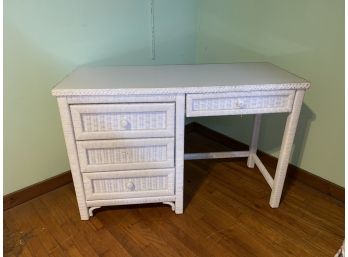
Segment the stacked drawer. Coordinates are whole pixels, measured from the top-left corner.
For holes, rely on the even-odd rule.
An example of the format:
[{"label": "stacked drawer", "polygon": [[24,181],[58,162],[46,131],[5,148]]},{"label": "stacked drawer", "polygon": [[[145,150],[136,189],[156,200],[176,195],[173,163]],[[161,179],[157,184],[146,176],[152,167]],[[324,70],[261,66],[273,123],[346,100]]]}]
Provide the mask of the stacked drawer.
[{"label": "stacked drawer", "polygon": [[92,201],[97,200],[136,198],[174,195],[174,178],[175,174],[174,159],[174,131],[175,103],[129,103],[125,104],[92,104],[70,105],[78,155],[85,191],[86,200]]}]

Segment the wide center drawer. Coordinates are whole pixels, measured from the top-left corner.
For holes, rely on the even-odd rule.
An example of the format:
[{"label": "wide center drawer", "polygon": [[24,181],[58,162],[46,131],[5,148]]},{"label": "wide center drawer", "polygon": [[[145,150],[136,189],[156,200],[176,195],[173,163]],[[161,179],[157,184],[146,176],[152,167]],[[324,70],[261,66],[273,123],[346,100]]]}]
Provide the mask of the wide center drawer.
[{"label": "wide center drawer", "polygon": [[70,107],[75,135],[76,140],[97,139],[135,138],[154,137],[170,137],[174,136],[174,121],[175,103],[130,103],[128,104],[91,104],[71,105]]},{"label": "wide center drawer", "polygon": [[164,196],[174,195],[174,169],[158,169],[154,170],[141,170],[137,171],[115,172],[91,173],[84,173],[83,177],[86,199],[89,200],[100,200],[141,197]]},{"label": "wide center drawer", "polygon": [[110,140],[82,141],[76,141],[81,171],[84,172],[107,171],[120,170],[145,169],[156,168],[167,168],[174,167],[174,138],[153,138],[149,139],[132,139]]},{"label": "wide center drawer", "polygon": [[199,116],[229,115],[244,114],[270,113],[285,112],[291,112],[294,98],[295,90],[277,90],[273,91],[263,91],[241,92],[214,93],[210,94],[187,94],[186,111],[186,116],[190,117]]}]

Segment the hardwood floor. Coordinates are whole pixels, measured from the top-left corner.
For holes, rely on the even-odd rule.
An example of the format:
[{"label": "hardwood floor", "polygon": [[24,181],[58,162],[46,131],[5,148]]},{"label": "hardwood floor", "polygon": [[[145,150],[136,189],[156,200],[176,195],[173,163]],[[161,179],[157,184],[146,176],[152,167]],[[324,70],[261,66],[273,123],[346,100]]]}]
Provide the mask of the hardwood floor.
[{"label": "hardwood floor", "polygon": [[[334,256],[344,237],[344,203],[336,200],[296,181],[288,180],[280,207],[272,210],[268,204],[270,191],[259,170],[246,168],[246,159],[223,160],[198,160],[185,162],[185,209],[183,215],[176,215],[167,205],[157,204],[102,208],[94,212],[96,216],[87,221],[80,221],[73,186],[69,184],[4,212],[4,256],[11,256],[121,256],[210,256],[236,256],[247,257],[251,256],[282,257],[290,256],[303,257],[309,256],[318,257]],[[190,133],[186,138],[188,152],[195,151],[213,151],[224,150],[223,146],[195,133]]]}]

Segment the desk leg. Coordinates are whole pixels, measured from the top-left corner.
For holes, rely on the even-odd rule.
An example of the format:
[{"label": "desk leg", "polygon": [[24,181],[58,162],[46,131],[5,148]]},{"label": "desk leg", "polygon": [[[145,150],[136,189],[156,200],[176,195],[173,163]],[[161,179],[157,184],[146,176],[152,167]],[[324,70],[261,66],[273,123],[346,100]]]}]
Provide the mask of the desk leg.
[{"label": "desk leg", "polygon": [[247,166],[250,168],[254,168],[255,164],[254,160],[252,156],[254,154],[256,154],[259,136],[260,127],[261,121],[261,114],[256,114],[254,117],[254,123],[252,137],[249,149],[249,156],[247,162]]},{"label": "desk leg", "polygon": [[284,132],[280,151],[272,190],[270,201],[269,203],[272,208],[276,208],[279,207],[279,203],[281,198],[283,187],[286,175],[292,147],[297,125],[299,117],[303,99],[305,91],[303,90],[297,90],[295,96],[292,112],[288,115]]},{"label": "desk leg", "polygon": [[63,128],[66,145],[67,150],[69,159],[70,167],[74,184],[75,191],[80,214],[81,220],[89,220],[89,215],[88,208],[86,204],[85,194],[84,189],[82,176],[80,170],[79,162],[77,158],[77,152],[74,134],[72,127],[71,120],[71,116],[68,104],[65,97],[58,97],[57,99]]},{"label": "desk leg", "polygon": [[176,121],[175,128],[176,126],[175,144],[175,180],[175,193],[176,197],[175,204],[175,214],[183,214],[184,192],[184,139],[185,117],[185,95],[177,95],[176,100]]}]

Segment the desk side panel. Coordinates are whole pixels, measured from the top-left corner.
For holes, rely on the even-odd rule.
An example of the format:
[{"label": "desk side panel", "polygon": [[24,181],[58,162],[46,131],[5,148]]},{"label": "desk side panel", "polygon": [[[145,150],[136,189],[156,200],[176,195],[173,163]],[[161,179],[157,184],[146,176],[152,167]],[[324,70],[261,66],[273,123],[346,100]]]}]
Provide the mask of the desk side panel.
[{"label": "desk side panel", "polygon": [[80,168],[78,159],[77,150],[75,142],[75,138],[72,124],[72,120],[69,108],[69,106],[65,97],[57,97],[58,104],[60,113],[63,130],[71,171],[75,189],[77,200],[81,218],[81,220],[88,220],[89,218],[88,210],[86,204],[85,194],[83,184],[82,176],[80,172]]},{"label": "desk side panel", "polygon": [[175,193],[176,197],[175,204],[175,214],[183,214],[184,186],[184,139],[185,117],[185,94],[181,94],[176,96],[176,119],[175,152],[175,164],[176,168],[175,183]]}]

